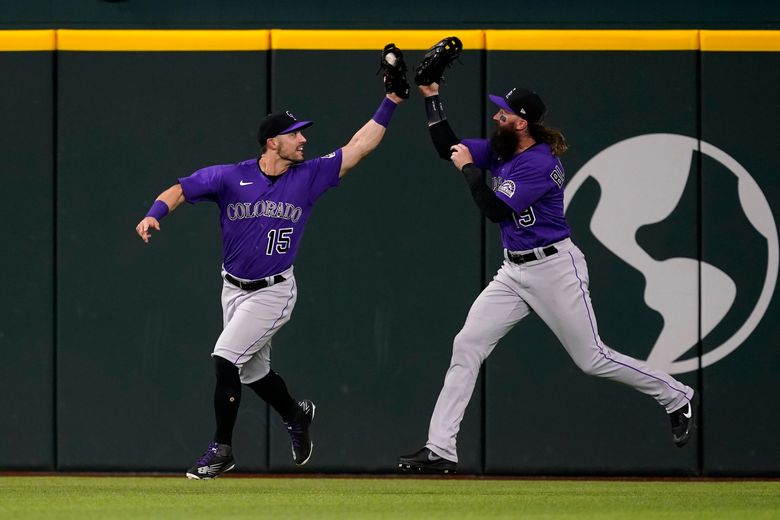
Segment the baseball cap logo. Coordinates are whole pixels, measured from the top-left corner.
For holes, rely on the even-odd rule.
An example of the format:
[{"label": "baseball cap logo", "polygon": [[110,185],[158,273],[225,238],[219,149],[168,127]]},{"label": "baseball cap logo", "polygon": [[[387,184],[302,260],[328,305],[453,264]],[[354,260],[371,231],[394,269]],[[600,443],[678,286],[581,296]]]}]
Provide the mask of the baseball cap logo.
[{"label": "baseball cap logo", "polygon": [[297,118],[288,110],[287,109],[286,113],[289,117],[296,121],[297,121]]},{"label": "baseball cap logo", "polygon": [[506,100],[509,100],[510,96],[515,92],[516,88],[517,87],[513,88],[504,96]]}]

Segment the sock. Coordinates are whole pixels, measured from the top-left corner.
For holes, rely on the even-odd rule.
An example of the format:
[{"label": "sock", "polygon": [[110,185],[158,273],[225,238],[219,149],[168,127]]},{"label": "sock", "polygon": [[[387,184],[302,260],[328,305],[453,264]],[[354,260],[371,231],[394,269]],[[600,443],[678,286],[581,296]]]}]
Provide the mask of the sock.
[{"label": "sock", "polygon": [[272,370],[264,377],[248,385],[258,396],[272,406],[276,412],[280,414],[283,420],[287,422],[294,417],[298,410],[297,402],[291,397],[284,381],[277,373]]},{"label": "sock", "polygon": [[221,357],[213,356],[216,375],[216,384],[214,396],[214,403],[216,422],[216,431],[214,439],[217,443],[232,445],[232,436],[241,398],[241,385],[238,368],[233,364]]}]

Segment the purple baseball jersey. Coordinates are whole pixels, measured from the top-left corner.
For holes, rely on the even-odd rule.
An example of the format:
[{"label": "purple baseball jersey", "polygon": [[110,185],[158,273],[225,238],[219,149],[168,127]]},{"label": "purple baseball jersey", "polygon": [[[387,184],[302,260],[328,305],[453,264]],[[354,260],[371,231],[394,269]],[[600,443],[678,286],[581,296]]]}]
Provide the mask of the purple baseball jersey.
[{"label": "purple baseball jersey", "polygon": [[503,247],[512,251],[524,251],[554,243],[570,236],[570,230],[564,216],[563,185],[565,174],[559,159],[553,155],[550,146],[545,143],[539,143],[514,156],[507,161],[499,160],[491,148],[489,139],[464,139],[461,143],[467,146],[477,167],[490,170],[492,174],[492,187],[497,197],[508,205],[513,211],[512,218],[500,223]]},{"label": "purple baseball jersey", "polygon": [[226,271],[237,278],[254,280],[281,273],[293,264],[314,202],[327,190],[338,185],[343,153],[339,149],[331,154],[290,166],[288,170],[273,182],[260,171],[257,157],[236,164],[209,166],[179,180],[187,202],[213,201],[219,206],[223,243],[223,264]]}]

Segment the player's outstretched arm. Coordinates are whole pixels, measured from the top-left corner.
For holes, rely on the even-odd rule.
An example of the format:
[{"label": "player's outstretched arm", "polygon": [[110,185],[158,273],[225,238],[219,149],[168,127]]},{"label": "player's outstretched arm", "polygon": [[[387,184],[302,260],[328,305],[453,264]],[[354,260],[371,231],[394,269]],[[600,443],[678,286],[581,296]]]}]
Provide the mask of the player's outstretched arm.
[{"label": "player's outstretched arm", "polygon": [[383,138],[386,132],[386,128],[394,111],[396,106],[402,102],[402,98],[392,92],[387,94],[379,108],[371,120],[370,120],[357,132],[353,136],[350,140],[342,149],[342,163],[339,177],[343,177],[347,172],[358,164],[362,159],[375,150]]},{"label": "player's outstretched arm", "polygon": [[410,88],[406,76],[407,67],[401,50],[393,43],[389,43],[383,49],[380,55],[380,69],[383,73],[383,82],[385,87],[386,95],[373,117],[360,129],[342,149],[342,165],[338,177],[342,177],[361,160],[375,149],[383,138],[396,106],[409,97]]},{"label": "player's outstretched arm", "polygon": [[181,186],[178,182],[177,184],[164,191],[158,196],[145,217],[140,221],[136,227],[136,232],[145,243],[148,243],[151,236],[151,229],[160,230],[160,226],[159,221],[166,215],[178,207],[185,200]]},{"label": "player's outstretched arm", "polygon": [[419,89],[424,98],[427,119],[429,131],[434,147],[441,158],[445,160],[451,160],[451,147],[460,142],[460,140],[453,131],[447,119],[439,94],[439,85],[435,82],[428,85],[419,85]]},{"label": "player's outstretched arm", "polygon": [[424,98],[429,130],[434,146],[441,158],[450,161],[451,147],[460,142],[448,122],[439,95],[439,86],[444,78],[444,72],[459,57],[463,48],[461,40],[454,35],[443,39],[436,43],[428,49],[423,58],[416,66],[414,80]]}]

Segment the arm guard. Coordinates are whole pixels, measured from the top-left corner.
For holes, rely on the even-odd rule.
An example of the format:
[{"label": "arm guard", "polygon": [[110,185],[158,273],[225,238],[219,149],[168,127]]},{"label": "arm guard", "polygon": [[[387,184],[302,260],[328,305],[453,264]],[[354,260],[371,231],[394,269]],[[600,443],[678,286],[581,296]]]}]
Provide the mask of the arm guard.
[{"label": "arm guard", "polygon": [[450,160],[451,152],[450,148],[454,145],[459,143],[460,141],[453,131],[448,122],[440,99],[438,95],[424,98],[429,130],[433,143],[440,157],[445,160]]},{"label": "arm guard", "polygon": [[450,162],[451,153],[452,155],[451,147],[460,142],[460,141],[451,128],[448,122],[445,120],[429,127],[429,131],[435,148],[441,158]]}]

